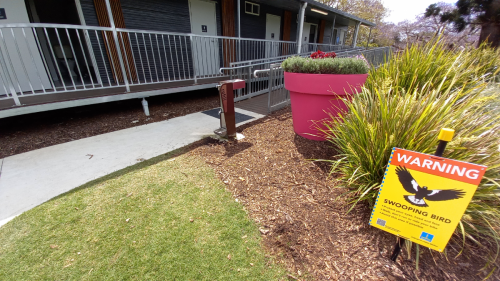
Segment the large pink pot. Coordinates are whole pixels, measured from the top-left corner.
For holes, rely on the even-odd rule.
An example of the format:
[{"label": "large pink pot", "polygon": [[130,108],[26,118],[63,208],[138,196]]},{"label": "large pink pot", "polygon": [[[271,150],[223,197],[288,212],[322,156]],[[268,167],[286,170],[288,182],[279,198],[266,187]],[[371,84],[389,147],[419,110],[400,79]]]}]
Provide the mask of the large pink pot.
[{"label": "large pink pot", "polygon": [[347,107],[343,100],[360,91],[367,78],[368,74],[351,74],[347,75],[335,74],[315,74],[293,73],[284,72],[285,84],[285,88],[290,91],[291,103],[294,129],[297,134],[303,137],[313,140],[326,140],[318,135],[318,131],[314,128],[312,120],[317,121],[328,118],[328,114],[324,111],[330,112],[335,115],[346,111]]}]

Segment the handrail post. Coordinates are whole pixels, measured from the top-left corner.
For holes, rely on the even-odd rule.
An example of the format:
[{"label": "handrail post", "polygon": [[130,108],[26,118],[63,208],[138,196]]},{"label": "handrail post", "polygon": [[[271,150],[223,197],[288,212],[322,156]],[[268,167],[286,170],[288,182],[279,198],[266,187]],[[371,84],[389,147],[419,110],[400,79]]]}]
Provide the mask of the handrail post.
[{"label": "handrail post", "polygon": [[121,72],[122,70],[122,77],[123,77],[127,93],[128,92],[130,92],[130,88],[129,83],[127,76],[127,72],[126,72],[121,52],[120,44],[119,43],[116,29],[109,0],[105,0],[107,10],[111,27],[112,29],[113,36],[117,50],[118,59],[120,64]]},{"label": "handrail post", "polygon": [[269,88],[268,93],[268,114],[272,113],[271,112],[271,96],[274,79],[273,72],[273,64],[270,64],[269,76],[268,83]]},{"label": "handrail post", "polygon": [[197,65],[195,61],[195,57],[194,55],[195,51],[195,47],[193,43],[193,37],[194,36],[190,35],[191,52],[191,56],[193,68],[193,71],[194,83],[197,84],[197,74],[198,76],[197,69]]},{"label": "handrail post", "polygon": [[298,47],[297,48],[297,54],[300,54],[301,52],[302,42],[303,30],[304,20],[305,10],[307,6],[307,2],[303,2],[300,9],[299,16],[299,32],[297,38]]}]

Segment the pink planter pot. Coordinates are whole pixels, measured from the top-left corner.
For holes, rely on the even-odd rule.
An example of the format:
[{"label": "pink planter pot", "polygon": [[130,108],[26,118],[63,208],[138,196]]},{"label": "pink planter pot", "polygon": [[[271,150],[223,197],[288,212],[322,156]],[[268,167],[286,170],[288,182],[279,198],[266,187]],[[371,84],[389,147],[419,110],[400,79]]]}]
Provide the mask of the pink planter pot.
[{"label": "pink planter pot", "polygon": [[294,131],[301,136],[313,140],[324,141],[324,138],[317,136],[318,132],[313,126],[312,120],[317,121],[329,118],[325,111],[330,112],[335,115],[346,111],[347,107],[344,102],[344,98],[348,98],[360,90],[367,78],[368,74],[352,74],[348,75],[334,74],[315,74],[293,73],[284,72],[285,83],[285,87],[290,93]]}]

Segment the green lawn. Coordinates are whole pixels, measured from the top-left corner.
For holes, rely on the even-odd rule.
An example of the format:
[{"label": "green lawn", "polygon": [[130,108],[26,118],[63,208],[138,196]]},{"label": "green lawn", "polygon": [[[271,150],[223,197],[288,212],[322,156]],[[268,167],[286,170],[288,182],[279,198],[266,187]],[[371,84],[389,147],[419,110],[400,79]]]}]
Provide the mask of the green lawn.
[{"label": "green lawn", "polygon": [[265,257],[260,245],[260,237],[257,225],[249,219],[242,207],[224,190],[224,186],[215,176],[214,171],[199,158],[183,155],[176,158],[148,161],[88,184],[24,213],[0,229],[0,280],[105,280],[129,279],[170,280],[275,280],[284,278],[285,270]]}]

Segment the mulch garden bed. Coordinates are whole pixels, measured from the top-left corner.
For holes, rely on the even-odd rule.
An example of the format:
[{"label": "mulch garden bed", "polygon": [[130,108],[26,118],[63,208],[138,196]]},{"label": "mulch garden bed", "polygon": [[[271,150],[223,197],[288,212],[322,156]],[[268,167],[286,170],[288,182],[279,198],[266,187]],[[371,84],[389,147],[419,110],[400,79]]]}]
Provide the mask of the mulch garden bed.
[{"label": "mulch garden bed", "polygon": [[[419,268],[415,269],[415,252],[410,260],[406,251],[402,252],[396,264],[388,259],[395,241],[394,236],[368,225],[370,210],[361,203],[350,212],[346,191],[333,176],[329,178],[329,166],[327,162],[315,162],[310,159],[331,159],[336,152],[327,142],[316,142],[297,136],[293,131],[291,113],[288,107],[271,115],[238,128],[245,136],[243,140],[225,143],[205,140],[193,145],[190,153],[203,157],[215,170],[237,201],[242,202],[250,217],[260,225],[264,245],[270,254],[289,269],[289,279],[339,280],[482,280],[488,273],[482,270],[483,262],[465,254],[456,257],[461,245],[451,244],[448,248],[448,262],[445,256],[422,247]],[[74,140],[168,119],[218,107],[217,89],[189,92],[148,98],[151,117],[145,117],[139,100],[133,100],[81,107],[0,119],[0,158]],[[500,276],[497,271],[491,280],[500,280]]]},{"label": "mulch garden bed", "polygon": [[[291,113],[289,109],[284,109],[265,118],[240,127],[239,131],[245,135],[244,139],[236,142],[220,143],[216,142],[196,147],[190,153],[203,157],[207,163],[211,165],[237,201],[243,204],[250,217],[259,224],[263,239],[263,243],[271,255],[288,268],[290,279],[339,280],[481,280],[489,273],[481,270],[484,262],[464,254],[457,257],[460,246],[452,243],[448,247],[448,259],[443,255],[422,247],[418,271],[415,267],[415,252],[409,260],[407,251],[403,251],[395,264],[389,258],[396,239],[391,235],[368,225],[370,210],[361,203],[350,212],[344,188],[339,188],[340,183],[335,181],[335,177],[329,177],[329,165],[325,162],[313,162],[308,159],[331,159],[335,152],[327,142],[311,141],[296,135],[293,131]],[[491,279],[498,280],[498,273]]]},{"label": "mulch garden bed", "polygon": [[150,116],[145,116],[140,100],[137,99],[50,111],[0,119],[0,159],[9,156],[29,151],[75,140],[164,120],[197,112],[208,110],[219,106],[218,93],[217,88],[179,93],[147,98],[149,104]]}]

